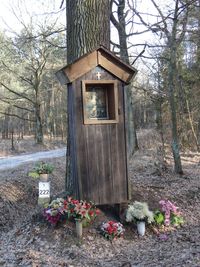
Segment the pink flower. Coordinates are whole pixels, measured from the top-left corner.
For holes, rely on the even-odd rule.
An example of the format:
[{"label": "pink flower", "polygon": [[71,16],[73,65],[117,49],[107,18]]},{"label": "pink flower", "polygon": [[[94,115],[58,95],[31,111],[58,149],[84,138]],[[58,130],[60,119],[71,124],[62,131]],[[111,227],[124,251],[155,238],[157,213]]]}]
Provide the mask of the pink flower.
[{"label": "pink flower", "polygon": [[169,225],[170,223],[171,212],[176,215],[180,214],[179,213],[178,211],[178,207],[176,207],[171,201],[167,200],[163,200],[159,201],[160,206],[161,204],[161,209],[165,214],[165,225]]}]

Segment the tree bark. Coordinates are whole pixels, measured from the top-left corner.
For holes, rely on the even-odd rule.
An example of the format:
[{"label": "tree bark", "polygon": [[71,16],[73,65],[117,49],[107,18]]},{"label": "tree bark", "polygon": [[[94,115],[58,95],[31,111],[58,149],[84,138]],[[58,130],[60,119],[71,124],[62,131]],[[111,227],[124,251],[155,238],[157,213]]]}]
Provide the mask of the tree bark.
[{"label": "tree bark", "polygon": [[[67,63],[70,64],[83,55],[95,49],[99,46],[102,45],[109,49],[110,47],[110,17],[109,0],[66,0],[67,29]],[[70,140],[69,131],[68,132],[67,143],[66,166],[66,179],[65,183],[66,189],[67,194],[73,195],[73,180],[72,178],[70,154],[71,148]],[[69,117],[68,119],[68,128],[69,130]]]},{"label": "tree bark", "polygon": [[66,0],[67,24],[67,63],[69,64],[83,55],[91,51],[96,48],[100,45],[102,45],[109,49],[110,45],[110,19],[109,4],[109,0]]}]

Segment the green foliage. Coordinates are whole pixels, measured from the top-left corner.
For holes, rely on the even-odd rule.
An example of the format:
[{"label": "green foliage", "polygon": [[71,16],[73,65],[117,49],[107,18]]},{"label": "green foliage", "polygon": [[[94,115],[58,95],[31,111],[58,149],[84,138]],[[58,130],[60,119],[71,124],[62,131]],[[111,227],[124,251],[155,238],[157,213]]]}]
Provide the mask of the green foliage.
[{"label": "green foliage", "polygon": [[183,217],[181,216],[176,215],[172,214],[171,217],[171,224],[174,226],[179,226],[183,225],[184,221]]},{"label": "green foliage", "polygon": [[28,173],[29,176],[33,178],[37,178],[41,175],[39,174],[51,174],[53,172],[54,168],[54,166],[48,163],[46,163],[42,161],[42,162],[37,163],[35,167],[34,166],[33,170]]},{"label": "green foliage", "polygon": [[160,207],[160,209],[157,209],[154,213],[154,222],[158,227],[162,226],[171,227],[171,226],[176,227],[183,225],[184,221],[182,214],[177,206],[169,200],[161,200],[159,201]]},{"label": "green foliage", "polygon": [[158,210],[157,210],[154,215],[154,220],[156,224],[160,225],[164,224],[164,222],[165,218],[163,213]]},{"label": "green foliage", "polygon": [[35,179],[38,178],[39,178],[39,174],[36,172],[34,171],[32,171],[28,173],[28,177],[29,176]]}]

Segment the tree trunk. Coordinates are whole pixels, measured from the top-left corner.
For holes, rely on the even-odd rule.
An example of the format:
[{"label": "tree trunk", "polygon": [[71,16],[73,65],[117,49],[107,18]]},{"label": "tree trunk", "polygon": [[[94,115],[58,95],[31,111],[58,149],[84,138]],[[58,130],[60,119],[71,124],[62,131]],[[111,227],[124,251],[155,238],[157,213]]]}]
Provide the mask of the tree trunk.
[{"label": "tree trunk", "polygon": [[15,151],[14,140],[14,127],[12,123],[11,124],[11,128],[10,126],[11,130],[11,150],[14,151]]},{"label": "tree trunk", "polygon": [[38,103],[35,107],[35,116],[36,120],[35,135],[36,143],[39,144],[43,144],[43,129],[42,122],[40,114],[40,106]]},{"label": "tree trunk", "polygon": [[172,149],[175,167],[175,172],[181,174],[183,174],[182,166],[181,161],[180,155],[179,144],[177,129],[176,107],[175,100],[174,92],[175,88],[176,68],[176,57],[177,53],[176,48],[176,44],[175,35],[173,36],[172,34],[172,39],[171,39],[169,44],[170,50],[170,56],[168,66],[168,85],[169,99],[171,116],[172,128]]},{"label": "tree trunk", "polygon": [[109,49],[110,45],[110,21],[109,0],[66,0],[67,24],[67,63],[69,64],[83,55],[91,51],[96,48],[100,45],[102,45]]},{"label": "tree trunk", "polygon": [[132,99],[131,86],[129,85],[125,87],[125,115],[126,119],[125,120],[126,126],[126,130],[127,148],[128,158],[131,158],[135,151],[139,149],[136,132],[135,127],[135,123],[134,112],[132,103]]},{"label": "tree trunk", "polygon": [[[129,85],[125,87],[125,102],[126,130],[127,148],[128,158],[131,158],[135,151],[139,149],[136,132],[135,126],[134,111],[132,95],[132,87],[133,86]],[[115,18],[111,12],[111,20],[118,32],[119,40],[120,57],[125,63],[130,64],[128,53],[127,43],[126,24],[124,12],[125,8],[125,0],[119,0],[117,10],[118,22]],[[112,6],[113,0],[112,2],[111,0],[111,8]]]},{"label": "tree trunk", "polygon": [[[109,49],[110,45],[110,17],[109,0],[66,0],[67,29],[67,64],[73,63],[77,59],[83,55],[95,49],[99,46],[102,45]],[[67,144],[66,167],[66,190],[67,194],[73,194],[73,186],[72,179],[70,154],[71,148],[69,132],[68,130]],[[69,123],[69,117],[68,120]]]}]

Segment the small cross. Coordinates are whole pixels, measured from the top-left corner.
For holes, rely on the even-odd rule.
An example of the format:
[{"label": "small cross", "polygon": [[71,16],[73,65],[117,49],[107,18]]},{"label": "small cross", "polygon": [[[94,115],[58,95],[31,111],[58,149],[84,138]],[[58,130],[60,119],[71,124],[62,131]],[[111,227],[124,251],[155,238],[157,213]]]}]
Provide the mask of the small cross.
[{"label": "small cross", "polygon": [[102,79],[101,78],[101,74],[102,73],[98,72],[96,74],[98,80]]}]

